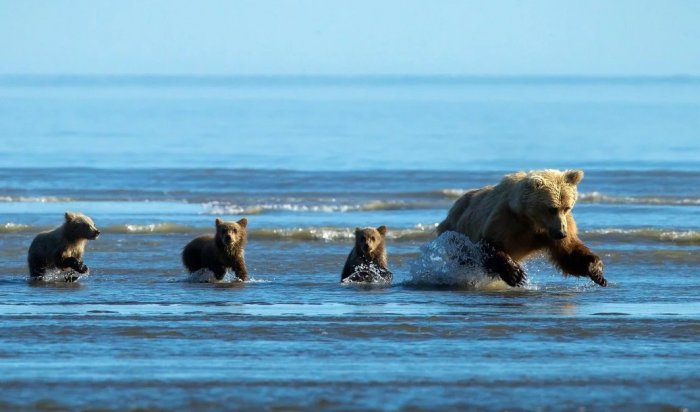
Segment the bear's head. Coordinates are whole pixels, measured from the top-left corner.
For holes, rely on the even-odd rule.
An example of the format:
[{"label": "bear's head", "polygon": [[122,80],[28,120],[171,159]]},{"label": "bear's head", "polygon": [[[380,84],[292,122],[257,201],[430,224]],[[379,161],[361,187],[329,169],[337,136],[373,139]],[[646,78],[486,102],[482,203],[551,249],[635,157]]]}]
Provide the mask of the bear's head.
[{"label": "bear's head", "polygon": [[383,225],[376,228],[355,228],[355,248],[363,257],[374,257],[377,252],[383,251],[385,239],[385,235],[387,231],[387,227]]},{"label": "bear's head", "polygon": [[547,233],[552,239],[559,240],[564,239],[568,234],[567,216],[571,211],[577,199],[577,184],[582,180],[584,173],[580,170],[571,170],[563,171],[548,169],[549,170],[534,171],[521,175],[518,183],[509,200],[509,207],[517,213],[528,217],[539,231]]},{"label": "bear's head", "polygon": [[99,236],[100,232],[96,227],[92,219],[89,217],[81,213],[71,212],[65,212],[64,234],[67,238],[72,240],[85,239],[94,240]]},{"label": "bear's head", "polygon": [[244,245],[247,240],[247,233],[246,229],[248,221],[245,217],[235,222],[228,222],[217,218],[215,221],[216,227],[216,242],[221,246],[228,249],[239,247]]}]

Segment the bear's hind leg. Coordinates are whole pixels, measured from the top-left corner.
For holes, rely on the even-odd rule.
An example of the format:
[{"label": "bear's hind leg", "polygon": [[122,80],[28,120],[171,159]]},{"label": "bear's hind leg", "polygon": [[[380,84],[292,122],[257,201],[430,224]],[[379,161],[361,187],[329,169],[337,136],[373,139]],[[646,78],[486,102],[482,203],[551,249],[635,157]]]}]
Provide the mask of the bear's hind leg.
[{"label": "bear's hind leg", "polygon": [[483,257],[483,265],[487,272],[499,275],[502,280],[512,287],[521,286],[525,284],[527,278],[524,269],[506,253],[490,244],[482,241],[480,247]]}]

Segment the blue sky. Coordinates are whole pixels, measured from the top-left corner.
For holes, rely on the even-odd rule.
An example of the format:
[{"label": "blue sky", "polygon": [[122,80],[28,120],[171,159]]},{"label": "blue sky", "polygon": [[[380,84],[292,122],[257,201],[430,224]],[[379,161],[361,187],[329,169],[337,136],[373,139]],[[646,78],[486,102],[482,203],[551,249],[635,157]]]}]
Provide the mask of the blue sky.
[{"label": "blue sky", "polygon": [[70,0],[39,1],[0,0],[0,74],[191,74],[196,75],[359,74],[556,75],[700,75],[700,1],[589,0],[585,1],[492,1],[326,0],[190,1],[170,0],[132,1]]}]

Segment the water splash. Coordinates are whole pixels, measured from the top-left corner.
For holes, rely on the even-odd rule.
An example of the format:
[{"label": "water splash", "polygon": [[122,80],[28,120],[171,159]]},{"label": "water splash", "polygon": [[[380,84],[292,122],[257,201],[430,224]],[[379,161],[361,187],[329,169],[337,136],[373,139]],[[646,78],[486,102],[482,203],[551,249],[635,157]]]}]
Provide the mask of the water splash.
[{"label": "water splash", "polygon": [[224,277],[220,280],[216,279],[215,274],[208,269],[204,268],[191,273],[187,276],[187,282],[194,283],[231,283],[244,282],[236,276],[234,272],[226,271]]},{"label": "water splash", "polygon": [[354,272],[349,276],[341,281],[342,283],[347,284],[361,283],[364,284],[370,283],[375,284],[390,284],[393,279],[393,275],[390,271],[379,266],[372,262],[365,262],[367,263],[362,263],[356,266]]},{"label": "water splash", "polygon": [[404,284],[417,287],[447,287],[473,289],[510,289],[503,281],[485,272],[483,268],[483,257],[478,245],[470,241],[468,237],[457,232],[447,231],[434,240],[421,247],[421,255],[410,265],[410,277]]},{"label": "water splash", "polygon": [[66,270],[56,269],[52,269],[46,270],[44,274],[40,277],[29,277],[28,280],[33,283],[70,283],[79,282],[79,280],[89,276],[89,271],[83,274],[82,274],[70,269]]}]

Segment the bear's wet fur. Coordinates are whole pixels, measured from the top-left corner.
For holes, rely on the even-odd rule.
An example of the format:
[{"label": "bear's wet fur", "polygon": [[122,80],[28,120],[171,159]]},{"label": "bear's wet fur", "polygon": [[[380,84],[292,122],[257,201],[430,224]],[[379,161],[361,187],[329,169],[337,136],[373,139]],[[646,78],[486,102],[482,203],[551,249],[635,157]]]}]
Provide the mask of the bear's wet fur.
[{"label": "bear's wet fur", "polygon": [[457,200],[437,229],[439,234],[449,230],[465,234],[472,241],[481,245],[485,258],[484,265],[487,270],[498,275],[511,286],[519,286],[525,283],[526,275],[519,263],[536,252],[545,251],[550,259],[564,274],[589,277],[599,285],[606,286],[607,282],[603,275],[603,262],[578,238],[576,223],[571,212],[578,195],[576,186],[583,178],[583,171],[577,170],[563,171],[548,169],[506,175],[497,185],[470,190]]},{"label": "bear's wet fur", "polygon": [[244,257],[244,248],[247,241],[247,219],[243,218],[235,222],[226,222],[220,219],[215,219],[216,235],[205,235],[195,238],[185,246],[182,252],[182,261],[187,270],[191,273],[201,269],[208,269],[213,273],[217,280],[223,280],[227,269],[233,270],[237,278],[243,281],[249,280]]},{"label": "bear's wet fur", "polygon": [[382,278],[384,282],[391,282],[393,275],[388,269],[388,258],[385,246],[385,236],[387,232],[387,227],[383,225],[376,228],[355,228],[355,244],[348,256],[341,275],[341,282],[345,280],[352,275],[359,269],[364,272],[356,275],[361,282],[372,282],[373,276],[369,273],[365,273],[366,269],[373,265],[374,267],[378,268],[378,275]]},{"label": "bear's wet fur", "polygon": [[[88,273],[88,268],[82,259],[87,241],[96,239],[100,233],[91,218],[81,213],[65,212],[64,217],[64,223],[55,229],[38,234],[33,240],[28,250],[28,265],[31,279],[40,279],[48,270],[55,269],[63,270],[70,269],[80,274]],[[67,276],[66,281],[76,280],[78,276]]]}]

